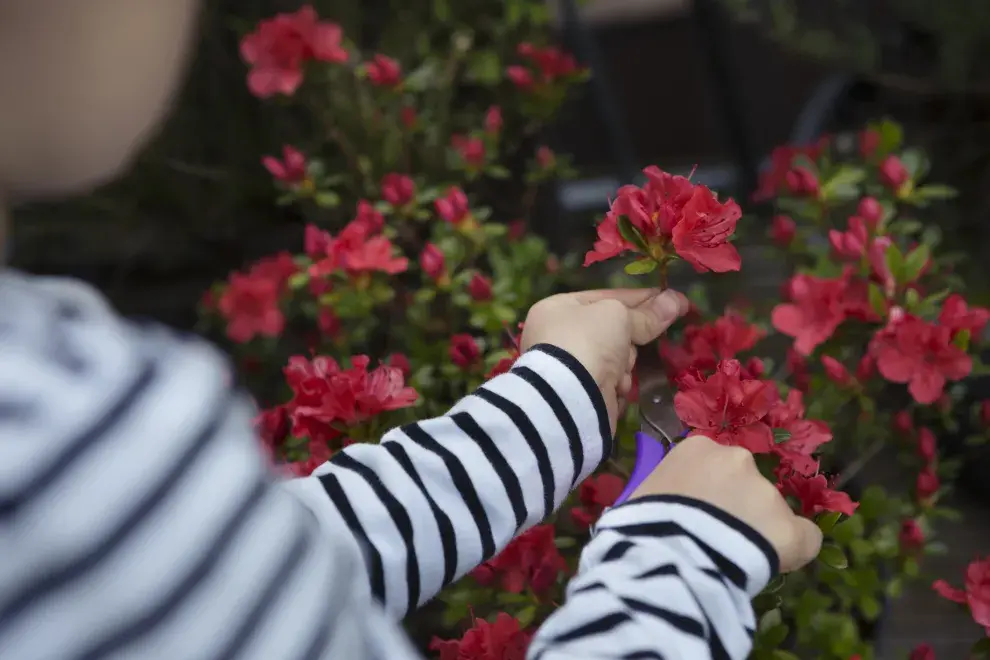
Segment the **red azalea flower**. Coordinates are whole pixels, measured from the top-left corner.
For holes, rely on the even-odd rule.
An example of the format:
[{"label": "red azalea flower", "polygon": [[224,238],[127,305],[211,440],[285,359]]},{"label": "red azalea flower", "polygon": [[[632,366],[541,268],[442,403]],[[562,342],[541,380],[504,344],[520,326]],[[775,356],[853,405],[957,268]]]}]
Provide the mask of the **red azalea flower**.
[{"label": "red azalea flower", "polygon": [[901,410],[895,414],[893,421],[893,426],[895,431],[902,434],[908,434],[913,432],[914,428],[914,422],[910,411],[906,410]]},{"label": "red azalea flower", "polygon": [[532,73],[526,67],[518,65],[513,65],[506,68],[506,76],[516,87],[522,91],[531,91],[535,86],[535,79]]},{"label": "red azalea flower", "polygon": [[286,380],[295,395],[287,406],[293,422],[293,434],[318,439],[333,439],[340,434],[332,427],[336,421],[348,426],[363,422],[381,413],[410,406],[418,399],[415,389],[405,386],[402,370],[389,365],[382,365],[369,372],[368,367],[370,360],[367,356],[359,355],[351,358],[352,367],[343,370],[331,357],[315,356],[311,361],[301,356],[293,356],[285,370]]},{"label": "red azalea flower", "polygon": [[353,222],[364,227],[369,235],[380,233],[384,226],[384,216],[369,202],[365,200],[359,200],[357,206],[356,213]]},{"label": "red azalea flower", "polygon": [[392,206],[397,208],[406,206],[413,201],[416,193],[415,184],[411,178],[405,175],[395,173],[391,173],[384,176],[381,183],[381,192],[382,198]]},{"label": "red azalea flower", "polygon": [[543,170],[548,170],[553,168],[556,163],[556,156],[553,150],[543,144],[536,150],[536,162],[539,168]]},{"label": "red azalea flower", "polygon": [[928,644],[922,644],[915,647],[910,654],[908,660],[936,660],[934,649]]},{"label": "red azalea flower", "polygon": [[801,147],[790,145],[776,147],[772,152],[770,158],[770,166],[761,173],[757,191],[753,196],[754,201],[764,201],[773,197],[783,191],[784,187],[787,182],[788,174],[793,168],[794,160],[802,155],[812,161],[817,161],[827,144],[827,138],[822,138],[819,142],[813,145]]},{"label": "red azalea flower", "polygon": [[743,379],[741,375],[741,364],[736,360],[727,360],[720,362],[715,373],[707,379],[695,382],[692,386],[677,393],[674,400],[675,410],[684,424],[722,444],[741,446],[755,453],[770,452],[774,445],[771,429],[763,420],[773,405],[776,393],[773,384],[764,381]]},{"label": "red azalea flower", "polygon": [[879,167],[879,177],[881,182],[886,186],[895,192],[910,179],[910,175],[903,163],[896,155],[888,155],[881,163]]},{"label": "red azalea flower", "polygon": [[857,216],[853,216],[848,219],[848,228],[845,232],[834,229],[829,230],[829,240],[833,253],[838,259],[850,261],[859,261],[866,252],[869,236],[865,221]]},{"label": "red azalea flower", "polygon": [[398,62],[394,59],[382,54],[376,54],[370,62],[366,64],[366,72],[371,83],[376,86],[381,87],[395,87],[399,85],[401,81],[401,68]]},{"label": "red azalea flower", "polygon": [[792,496],[800,502],[800,514],[810,518],[824,511],[838,512],[848,516],[852,516],[859,504],[853,502],[847,493],[833,490],[824,475],[806,476],[793,473],[782,479],[778,486],[781,492],[785,497]]},{"label": "red azalea flower", "polygon": [[952,294],[945,299],[938,318],[938,324],[951,330],[953,336],[963,330],[968,330],[973,338],[977,338],[981,335],[990,318],[990,310],[982,307],[969,306],[964,298],[958,294]]},{"label": "red azalea flower", "polygon": [[283,251],[273,255],[262,258],[252,265],[248,272],[249,276],[268,279],[275,283],[281,291],[285,291],[292,276],[299,272],[299,268],[296,264],[292,254]]},{"label": "red azalea flower", "polygon": [[517,48],[517,53],[528,61],[529,66],[512,65],[506,68],[506,75],[519,90],[528,92],[551,84],[561,79],[576,74],[579,69],[573,57],[553,47],[537,47],[528,43],[521,43]]},{"label": "red azalea flower", "polygon": [[598,241],[586,256],[585,266],[637,248],[624,240],[618,232],[617,221],[619,216],[625,216],[643,235],[651,253],[662,254],[671,248],[700,272],[710,271],[723,272],[738,270],[740,266],[739,254],[728,241],[742,212],[734,201],[719,202],[713,193],[705,186],[692,184],[687,178],[669,174],[652,165],[643,171],[648,181],[644,187],[622,186],[598,230]]},{"label": "red azalea flower", "polygon": [[937,457],[937,439],[934,433],[928,427],[923,427],[919,429],[917,440],[917,447],[918,455],[927,463],[933,463]]},{"label": "red azalea flower", "polygon": [[872,230],[876,230],[885,213],[882,205],[877,199],[868,196],[861,199],[857,207],[856,215],[862,218],[870,228]]},{"label": "red azalea flower", "polygon": [[786,173],[785,177],[785,181],[790,192],[796,196],[809,197],[817,197],[820,191],[820,183],[817,174],[805,167],[801,166],[796,166]]},{"label": "red azalea flower", "polygon": [[905,316],[901,320],[891,323],[876,333],[871,343],[870,349],[875,358],[878,370],[885,379],[891,382],[908,384],[909,392],[918,403],[931,404],[939,398],[947,381],[960,380],[972,371],[972,357],[951,343],[951,329],[944,326],[937,326],[912,316]]},{"label": "red azalea flower", "polygon": [[617,222],[619,216],[614,212],[609,211],[596,228],[598,238],[590,251],[586,253],[583,265],[586,267],[594,263],[610,259],[628,251],[635,250],[634,246],[624,240],[619,233]]},{"label": "red azalea flower", "polygon": [[461,333],[453,335],[450,340],[449,354],[452,362],[457,366],[463,369],[467,369],[473,366],[479,362],[481,358],[481,349],[476,339],[470,335]]},{"label": "red azalea flower", "polygon": [[792,388],[784,399],[778,399],[768,413],[765,420],[771,428],[787,431],[791,436],[785,441],[775,444],[773,452],[780,457],[785,470],[807,476],[815,475],[820,465],[813,455],[821,445],[831,441],[833,437],[829,428],[825,423],[818,420],[808,420],[804,418],[805,412],[802,392]]},{"label": "red azalea flower", "polygon": [[916,520],[912,519],[907,519],[902,522],[899,532],[898,538],[901,551],[908,554],[915,553],[923,547],[925,542],[924,532]]},{"label": "red azalea flower", "polygon": [[331,239],[323,257],[310,266],[309,272],[312,277],[325,277],[341,270],[353,277],[373,272],[383,272],[389,274],[404,272],[408,267],[408,258],[394,256],[394,246],[388,238],[382,235],[370,236],[368,223],[356,219],[347,224],[337,237]]},{"label": "red azalea flower", "polygon": [[736,249],[728,240],[734,234],[737,222],[741,215],[741,208],[731,199],[721,204],[707,187],[697,186],[689,200],[682,209],[682,218],[673,228],[672,233],[673,245],[678,255],[693,265],[697,272],[723,272],[738,271],[741,266],[741,259]]},{"label": "red azalea flower", "polygon": [[843,387],[847,387],[853,383],[853,379],[847,368],[841,362],[830,356],[825,355],[820,358],[826,375],[829,379],[838,385]]},{"label": "red azalea flower", "polygon": [[425,275],[435,281],[441,279],[446,273],[445,256],[438,246],[432,243],[427,243],[420,255],[419,259],[419,263]]},{"label": "red azalea flower", "polygon": [[451,139],[451,145],[466,165],[472,168],[478,168],[484,165],[485,161],[486,153],[484,141],[478,137],[458,135],[454,135]]},{"label": "red azalea flower", "polygon": [[876,153],[880,146],[882,139],[881,134],[876,129],[868,128],[861,131],[858,135],[858,144],[861,157],[866,160],[870,159]]},{"label": "red azalea flower", "polygon": [[795,275],[789,282],[789,303],[780,304],[774,307],[771,318],[773,326],[782,333],[794,338],[794,349],[803,355],[810,355],[817,346],[829,339],[840,324],[850,316],[870,316],[865,289],[860,283],[852,280],[852,271],[848,269],[839,278],[827,279],[804,274]]},{"label": "red azalea flower", "polygon": [[411,373],[411,365],[407,356],[402,353],[394,353],[389,356],[386,362],[389,366],[397,368],[402,374],[404,378],[408,378]]},{"label": "red azalea flower", "polygon": [[276,337],[282,333],[285,327],[285,318],[280,306],[282,287],[280,283],[269,278],[253,274],[233,273],[230,278],[227,286],[218,301],[218,310],[227,322],[226,334],[233,342],[244,343],[257,336]]},{"label": "red azalea flower", "polygon": [[319,20],[315,10],[310,6],[305,6],[291,14],[284,13],[260,22],[255,31],[245,36],[240,43],[241,58],[252,67],[248,75],[248,88],[256,97],[265,98],[276,94],[293,95],[303,81],[303,65],[310,61],[317,61],[337,63],[348,61],[348,53],[341,47],[342,31],[336,24]]},{"label": "red azalea flower", "polygon": [[277,406],[260,412],[253,421],[254,426],[269,457],[274,458],[277,454],[279,448],[288,436],[291,426],[287,410],[282,406]]},{"label": "red azalea flower", "polygon": [[306,225],[304,235],[304,251],[307,256],[312,259],[319,259],[323,258],[327,255],[333,240],[332,234],[314,225]]},{"label": "red azalea flower", "polygon": [[499,106],[491,106],[486,112],[484,120],[484,128],[486,133],[493,135],[497,134],[501,131],[503,124],[502,112]]},{"label": "red azalea flower", "polygon": [[282,147],[283,156],[281,160],[272,156],[265,156],[262,160],[263,165],[276,181],[287,186],[303,183],[307,179],[306,156],[291,146],[286,145]]},{"label": "red azalea flower", "polygon": [[434,637],[428,649],[439,653],[439,660],[525,660],[526,652],[532,638],[532,634],[522,629],[518,620],[506,613],[500,611],[493,624],[481,618],[474,620],[472,628],[466,632],[460,640],[444,640]]},{"label": "red azalea flower", "polygon": [[625,483],[620,477],[610,474],[603,474],[596,477],[591,477],[582,482],[578,490],[579,506],[573,507],[570,511],[571,518],[578,527],[589,528],[602,514],[604,509],[614,504],[616,500],[625,488]]},{"label": "red azalea flower", "polygon": [[795,350],[793,346],[788,348],[786,355],[786,364],[790,374],[794,387],[802,391],[807,391],[810,385],[811,376],[810,371],[806,357]]},{"label": "red azalea flower", "polygon": [[976,623],[985,628],[986,634],[990,637],[990,557],[975,560],[967,566],[964,589],[953,588],[943,580],[938,580],[932,586],[938,594],[947,599],[958,603],[968,605],[971,615]]},{"label": "red azalea flower", "polygon": [[330,459],[332,453],[326,441],[320,440],[311,440],[308,444],[308,457],[302,460],[289,463],[284,466],[291,475],[298,477],[308,477],[319,467]]},{"label": "red azalea flower", "polygon": [[470,573],[481,584],[487,586],[498,580],[501,588],[512,593],[521,593],[527,586],[534,594],[541,595],[556,584],[561,573],[567,570],[566,562],[555,545],[555,529],[550,523],[534,527],[517,537],[500,553]]},{"label": "red azalea flower", "polygon": [[863,355],[857,365],[855,377],[858,382],[863,383],[870,379],[876,371],[875,361],[873,357],[867,353]]},{"label": "red azalea flower", "polygon": [[341,321],[331,308],[323,308],[319,310],[317,317],[317,326],[322,336],[334,339],[338,337],[341,329]]},{"label": "red azalea flower", "polygon": [[937,474],[931,465],[926,465],[919,473],[916,480],[916,496],[919,502],[926,503],[937,493],[940,487],[940,481]]},{"label": "red azalea flower", "polygon": [[695,369],[705,372],[714,369],[719,361],[734,358],[738,355],[753,348],[764,335],[762,329],[749,323],[735,311],[727,310],[722,316],[707,324],[685,326],[682,342],[679,346],[663,340],[660,345],[660,354],[675,375],[686,370]]},{"label": "red azalea flower", "polygon": [[491,280],[478,273],[474,273],[468,285],[468,293],[474,301],[482,302],[491,300],[493,296],[492,284]]},{"label": "red azalea flower", "polygon": [[783,215],[776,215],[772,220],[770,232],[771,240],[777,245],[781,247],[786,247],[790,245],[796,236],[796,223],[789,216]]},{"label": "red azalea flower", "polygon": [[436,199],[434,203],[438,215],[446,222],[453,225],[459,225],[470,216],[470,212],[469,201],[465,193],[459,187],[452,187],[447,190],[445,196]]}]

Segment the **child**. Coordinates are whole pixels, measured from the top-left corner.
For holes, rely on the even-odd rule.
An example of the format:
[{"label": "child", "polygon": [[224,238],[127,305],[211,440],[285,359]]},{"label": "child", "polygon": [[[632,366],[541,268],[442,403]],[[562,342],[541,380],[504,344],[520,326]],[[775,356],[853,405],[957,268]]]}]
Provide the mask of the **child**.
[{"label": "child", "polygon": [[[651,342],[686,309],[675,292],[599,291],[552,297],[534,306],[526,319],[522,356],[511,372],[493,379],[442,416],[388,432],[378,446],[356,445],[341,452],[306,479],[275,481],[256,444],[247,399],[229,388],[224,358],[202,342],[120,320],[98,295],[81,284],[4,272],[0,278],[0,658],[15,660],[245,658],[289,660],[326,658],[399,660],[418,657],[395,622],[549,514],[611,451],[620,398],[629,391],[636,344]],[[796,569],[816,555],[822,537],[813,523],[795,516],[746,451],[694,437],[678,446],[630,500],[601,517],[562,607],[537,631],[528,658],[744,658],[750,651],[755,623],[750,600],[778,570]],[[160,118],[181,70],[196,3],[189,0],[0,0],[0,202],[81,191],[116,175]]]}]

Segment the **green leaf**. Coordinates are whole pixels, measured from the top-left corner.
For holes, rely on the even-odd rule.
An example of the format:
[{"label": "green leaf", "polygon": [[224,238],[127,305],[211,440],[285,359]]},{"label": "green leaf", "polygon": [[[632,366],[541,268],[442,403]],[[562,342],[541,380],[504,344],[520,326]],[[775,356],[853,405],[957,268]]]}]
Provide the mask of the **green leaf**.
[{"label": "green leaf", "polygon": [[891,224],[890,231],[902,235],[913,235],[921,231],[924,227],[923,223],[914,219],[905,219]]},{"label": "green leaf", "polygon": [[848,561],[843,550],[838,546],[831,544],[825,544],[822,548],[818,556],[819,561],[830,567],[837,569],[844,569],[848,567]]},{"label": "green leaf", "polygon": [[900,156],[900,160],[911,176],[911,180],[916,180],[922,177],[927,171],[927,158],[920,149],[912,148],[904,150]]},{"label": "green leaf", "polygon": [[775,647],[780,645],[786,640],[789,630],[786,624],[780,623],[762,632],[760,636],[760,642],[763,647]]},{"label": "green leaf", "polygon": [[657,261],[650,257],[627,263],[624,269],[627,274],[632,275],[640,275],[647,274],[655,270],[658,265]]},{"label": "green leaf", "polygon": [[789,651],[781,649],[773,649],[773,660],[800,660],[799,656]]},{"label": "green leaf", "polygon": [[879,148],[878,148],[880,155],[886,155],[900,148],[903,141],[903,130],[900,124],[888,119],[884,119],[877,128],[880,137]]},{"label": "green leaf", "polygon": [[438,22],[443,23],[449,21],[451,14],[449,0],[433,0],[433,10],[434,16]]},{"label": "green leaf", "polygon": [[288,282],[290,289],[297,290],[306,286],[309,282],[310,278],[308,272],[298,272],[291,276]]},{"label": "green leaf", "polygon": [[759,632],[763,632],[779,625],[782,623],[782,611],[778,608],[774,608],[765,613],[760,619],[758,627]]},{"label": "green leaf", "polygon": [[865,619],[869,622],[875,621],[880,615],[882,608],[877,599],[871,596],[862,596],[858,604],[858,609]]},{"label": "green leaf", "polygon": [[926,200],[942,200],[953,199],[958,195],[958,191],[950,186],[938,184],[927,184],[916,189],[914,194],[919,197]]},{"label": "green leaf", "polygon": [[621,237],[626,241],[634,246],[641,252],[645,254],[649,253],[648,245],[642,234],[630,221],[626,216],[620,216],[617,222],[617,227]]},{"label": "green leaf", "polygon": [[870,281],[868,289],[869,302],[872,309],[878,316],[885,317],[887,310],[887,305],[886,298],[879,285]]},{"label": "green leaf", "polygon": [[964,351],[967,351],[969,347],[971,337],[971,333],[969,329],[963,329],[958,331],[956,335],[953,337],[952,342],[955,346]]},{"label": "green leaf", "polygon": [[970,655],[973,660],[985,660],[990,659],[990,637],[986,637],[973,645],[970,650]]},{"label": "green leaf", "polygon": [[516,617],[519,621],[521,627],[525,628],[532,624],[536,614],[536,605],[530,605],[523,608],[516,613]]},{"label": "green leaf", "polygon": [[509,177],[510,173],[508,169],[503,166],[495,164],[488,167],[486,171],[489,176],[496,179],[505,179]]},{"label": "green leaf", "polygon": [[500,82],[502,77],[502,68],[498,53],[493,50],[480,50],[471,54],[467,67],[467,74],[470,79],[482,85],[494,85]]},{"label": "green leaf", "polygon": [[339,205],[341,200],[339,195],[335,192],[331,191],[322,191],[315,194],[313,199],[317,205],[322,208],[333,208]]},{"label": "green leaf", "polygon": [[791,438],[792,434],[791,432],[785,429],[775,428],[773,431],[773,439],[775,444],[779,444],[785,442]]},{"label": "green leaf", "polygon": [[842,166],[822,187],[822,195],[824,199],[837,199],[841,200],[850,199],[858,195],[858,186],[866,177],[866,172],[864,169],[850,166]]},{"label": "green leaf", "polygon": [[891,274],[897,282],[903,282],[904,262],[904,257],[899,248],[896,244],[892,244],[886,249],[885,258],[886,265]]},{"label": "green leaf", "polygon": [[912,282],[918,278],[926,265],[929,262],[931,254],[930,249],[926,244],[920,244],[907,255],[904,261],[903,272],[904,282]]},{"label": "green leaf", "polygon": [[828,534],[832,531],[842,515],[840,512],[823,512],[817,518],[816,522],[823,534]]}]

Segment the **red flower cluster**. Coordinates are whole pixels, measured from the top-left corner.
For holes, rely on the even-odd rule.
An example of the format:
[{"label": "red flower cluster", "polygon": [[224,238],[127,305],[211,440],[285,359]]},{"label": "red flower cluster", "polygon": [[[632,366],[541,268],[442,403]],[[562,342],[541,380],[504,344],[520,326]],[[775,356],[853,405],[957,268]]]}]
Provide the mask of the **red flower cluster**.
[{"label": "red flower cluster", "polygon": [[952,343],[953,327],[946,325],[936,325],[909,315],[891,320],[887,326],[876,333],[870,345],[870,351],[874,355],[879,373],[890,382],[907,384],[909,392],[918,403],[925,404],[933,403],[940,397],[947,381],[959,380],[969,375],[972,369],[972,359],[967,353]]},{"label": "red flower cluster", "polygon": [[377,54],[365,66],[366,74],[373,85],[386,88],[397,87],[401,82],[401,68],[398,62],[392,58],[381,54]]},{"label": "red flower cluster", "polygon": [[[781,492],[798,498],[803,515],[811,516],[824,510],[835,511],[851,515],[856,506],[845,493],[832,490],[824,476],[817,474],[820,465],[814,456],[819,447],[832,439],[832,434],[826,425],[820,421],[804,419],[805,411],[801,391],[793,390],[782,400],[774,383],[747,376],[738,360],[722,360],[709,377],[696,370],[684,373],[677,381],[679,391],[675,394],[674,405],[679,418],[695,433],[705,435],[722,444],[743,447],[754,453],[773,453],[781,460],[777,472]],[[775,430],[781,432],[782,441],[775,441]]]},{"label": "red flower cluster", "polygon": [[545,524],[534,527],[515,538],[503,551],[471,572],[471,576],[483,586],[489,586],[498,581],[501,588],[512,593],[520,593],[527,588],[537,595],[541,595],[556,584],[560,574],[568,570],[566,562],[555,545],[555,530],[553,525]]},{"label": "red flower cluster", "polygon": [[980,560],[975,560],[969,564],[966,572],[964,589],[954,588],[941,579],[932,584],[936,592],[943,597],[954,602],[967,605],[974,620],[977,624],[985,628],[987,636],[990,636],[990,556]]},{"label": "red flower cluster", "polygon": [[310,6],[305,6],[294,13],[286,13],[261,21],[255,31],[245,36],[240,43],[241,58],[252,67],[248,75],[248,88],[256,97],[265,98],[278,94],[293,95],[302,83],[304,74],[303,68],[306,63],[313,61],[339,63],[347,61],[349,55],[341,45],[342,29],[336,24],[319,20],[315,10]]},{"label": "red flower cluster", "polygon": [[314,261],[308,272],[313,278],[325,278],[335,273],[343,272],[353,279],[369,275],[373,272],[382,272],[393,275],[405,271],[408,266],[408,259],[395,255],[395,248],[387,237],[379,233],[383,225],[382,217],[367,202],[358,206],[358,215],[335,237],[315,227],[307,228],[305,250]]},{"label": "red flower cluster", "polygon": [[507,67],[506,74],[510,81],[519,89],[527,92],[540,90],[564,78],[575,75],[580,69],[572,56],[553,47],[538,47],[529,43],[521,43],[517,48],[517,54],[527,61],[527,66],[515,65]]},{"label": "red flower cluster", "polygon": [[790,302],[775,306],[771,315],[772,324],[778,331],[795,339],[794,350],[805,356],[809,355],[820,345],[830,338],[841,323],[850,318],[869,319],[876,318],[868,303],[866,283],[855,278],[852,268],[847,268],[840,277],[832,279],[822,278],[804,274],[795,275],[788,283],[786,292]]},{"label": "red flower cluster", "polygon": [[829,138],[823,137],[816,144],[805,146],[786,145],[775,148],[771,154],[769,167],[761,173],[757,191],[753,195],[754,201],[764,201],[784,192],[788,192],[802,196],[817,196],[819,189],[817,175],[802,165],[794,165],[795,158],[802,157],[815,162],[827,147]]},{"label": "red flower cluster", "polygon": [[526,652],[532,638],[532,633],[522,629],[518,620],[507,613],[499,612],[493,624],[481,618],[474,621],[472,628],[468,630],[460,640],[442,640],[436,637],[431,641],[429,649],[439,653],[439,660],[525,660]]},{"label": "red flower cluster", "polygon": [[579,506],[573,507],[570,511],[571,518],[578,527],[588,528],[595,523],[602,514],[604,509],[612,505],[625,488],[625,482],[618,476],[611,474],[602,474],[596,477],[590,477],[581,484],[578,490],[578,495]]},{"label": "red flower cluster", "polygon": [[288,290],[288,280],[299,270],[292,256],[284,252],[261,260],[245,273],[233,273],[217,303],[217,309],[226,322],[226,334],[233,342],[242,343],[249,341],[256,336],[277,337],[284,331],[286,321],[281,306],[282,297]]},{"label": "red flower cluster", "polygon": [[437,213],[442,220],[452,225],[459,226],[469,218],[471,214],[469,201],[465,193],[459,187],[452,187],[447,190],[445,195],[436,199],[434,203]]},{"label": "red flower cluster", "polygon": [[731,198],[722,204],[711,190],[682,176],[672,175],[652,165],[644,170],[648,182],[642,188],[630,185],[623,186],[597,229],[598,239],[585,257],[584,266],[615,257],[628,251],[640,251],[644,249],[626,240],[619,231],[618,221],[622,216],[642,235],[648,256],[658,260],[666,260],[676,255],[692,264],[698,272],[719,272],[738,271],[741,265],[739,254],[729,240],[734,233],[742,211]]},{"label": "red flower cluster", "polygon": [[[660,355],[668,366],[668,370],[675,378],[692,369],[707,372],[714,369],[719,361],[735,358],[740,354],[753,348],[764,335],[763,329],[749,323],[738,313],[730,310],[710,323],[688,325],[684,329],[680,344],[664,340],[660,343]],[[743,372],[749,377],[757,378],[762,375],[762,363],[754,358],[744,364]]]},{"label": "red flower cluster", "polygon": [[281,160],[272,156],[267,156],[262,159],[262,164],[277,182],[286,186],[296,186],[307,180],[306,156],[292,146],[284,145],[283,150],[283,156]]},{"label": "red flower cluster", "polygon": [[402,370],[395,366],[383,364],[369,371],[370,358],[359,355],[351,358],[351,368],[344,369],[331,357],[319,356],[310,359],[300,356],[293,356],[284,370],[286,380],[293,393],[293,397],[285,408],[290,421],[293,435],[325,442],[336,439],[345,429],[364,422],[381,413],[407,407],[416,402],[418,395],[414,388],[406,387]]}]

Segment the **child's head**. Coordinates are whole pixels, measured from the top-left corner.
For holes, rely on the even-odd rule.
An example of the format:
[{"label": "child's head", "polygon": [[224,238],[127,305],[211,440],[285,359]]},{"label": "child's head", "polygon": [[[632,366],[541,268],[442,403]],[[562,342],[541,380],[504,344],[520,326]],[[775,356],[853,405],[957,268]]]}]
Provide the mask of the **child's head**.
[{"label": "child's head", "polygon": [[0,199],[8,195],[56,195],[80,190],[103,182],[118,174],[160,121],[179,78],[192,31],[197,0],[0,0]]}]

